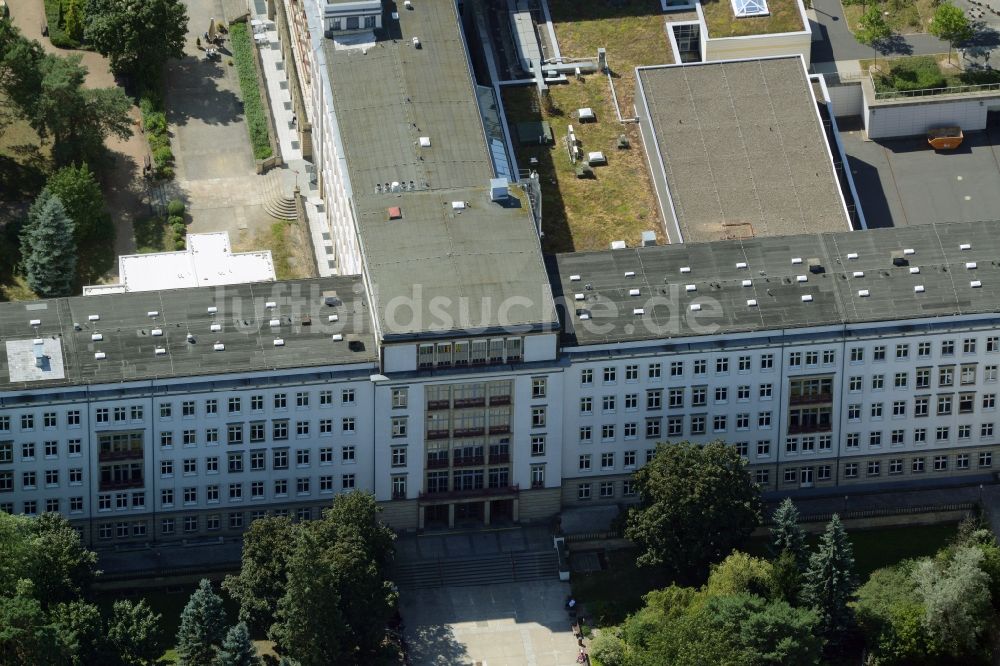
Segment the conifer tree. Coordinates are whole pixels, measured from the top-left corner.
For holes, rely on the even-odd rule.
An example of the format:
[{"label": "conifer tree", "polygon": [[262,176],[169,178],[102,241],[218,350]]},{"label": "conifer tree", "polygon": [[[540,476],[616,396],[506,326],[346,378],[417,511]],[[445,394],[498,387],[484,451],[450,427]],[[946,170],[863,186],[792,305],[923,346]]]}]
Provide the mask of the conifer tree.
[{"label": "conifer tree", "polygon": [[825,636],[833,642],[843,635],[844,630],[850,625],[851,613],[848,604],[855,590],[854,561],[852,545],[838,515],[834,514],[827,526],[817,550],[810,556],[809,565],[805,575],[802,593],[803,601],[817,610],[820,616],[820,626]]},{"label": "conifer tree", "polygon": [[240,622],[229,629],[224,639],[215,666],[259,666],[261,662],[257,655],[256,650],[251,640],[247,626],[244,622]]},{"label": "conifer tree", "polygon": [[177,650],[182,666],[210,666],[215,660],[217,646],[223,642],[225,634],[226,618],[221,597],[215,593],[210,582],[206,579],[201,579],[199,586],[191,596],[181,615],[181,623],[177,637]]},{"label": "conifer tree", "polygon": [[805,569],[808,563],[808,556],[805,545],[805,532],[798,523],[799,513],[793,502],[790,498],[785,498],[773,514],[774,525],[771,529],[772,547],[775,556],[779,556],[786,551],[790,552],[801,569]]},{"label": "conifer tree", "polygon": [[76,244],[74,238],[74,225],[60,199],[47,190],[43,190],[30,208],[27,222],[21,236],[21,247],[25,277],[30,288],[40,297],[68,296],[72,291],[75,276],[76,258]]}]

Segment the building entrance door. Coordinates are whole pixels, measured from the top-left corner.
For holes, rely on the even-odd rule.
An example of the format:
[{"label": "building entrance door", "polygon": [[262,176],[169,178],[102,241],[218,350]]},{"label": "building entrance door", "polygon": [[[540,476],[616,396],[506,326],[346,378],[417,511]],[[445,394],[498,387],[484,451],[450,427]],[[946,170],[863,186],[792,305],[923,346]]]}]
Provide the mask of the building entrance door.
[{"label": "building entrance door", "polygon": [[484,504],[480,501],[478,502],[460,503],[455,505],[455,522],[456,526],[463,525],[467,526],[474,525],[479,526],[483,525],[484,519]]},{"label": "building entrance door", "polygon": [[448,527],[449,519],[448,505],[443,504],[441,505],[432,505],[423,507],[424,515],[424,529],[440,529]]},{"label": "building entrance door", "polygon": [[800,472],[800,487],[807,488],[813,486],[813,467],[803,467]]}]

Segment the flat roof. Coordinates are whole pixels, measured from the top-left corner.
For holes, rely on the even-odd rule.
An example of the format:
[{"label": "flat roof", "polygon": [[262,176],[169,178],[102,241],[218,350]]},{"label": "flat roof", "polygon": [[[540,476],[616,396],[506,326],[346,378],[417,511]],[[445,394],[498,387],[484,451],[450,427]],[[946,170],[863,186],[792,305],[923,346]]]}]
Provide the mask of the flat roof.
[{"label": "flat roof", "polygon": [[274,281],[276,277],[271,252],[267,250],[238,253],[232,253],[228,231],[186,235],[186,247],[182,251],[141,254],[119,256],[120,283],[116,285],[93,285],[84,288],[84,296],[119,292],[140,292],[258,282]]},{"label": "flat roof", "polygon": [[[0,303],[0,389],[9,390],[65,385],[83,385],[203,375],[374,362],[378,356],[360,276],[343,276],[305,280],[63,298],[38,301]],[[52,372],[33,368],[32,339],[42,338]]]},{"label": "flat roof", "polygon": [[564,339],[568,345],[589,345],[632,341],[913,319],[998,312],[1000,307],[999,222],[934,223],[933,224],[858,232],[839,232],[674,245],[558,255],[550,260],[549,269],[564,326]]},{"label": "flat roof", "polygon": [[[324,39],[328,73],[356,211],[361,246],[383,338],[444,335],[472,328],[551,325],[557,320],[547,284],[539,240],[528,206],[513,197],[505,204],[490,202],[490,180],[495,176],[485,138],[455,6],[451,0],[424,0],[411,11],[399,11],[399,20],[388,20],[375,43],[365,48],[338,48],[332,39]],[[523,305],[503,307],[510,297],[527,298]],[[402,219],[389,219],[388,208],[400,207]],[[407,313],[395,306],[407,302]]]},{"label": "flat roof", "polygon": [[[637,98],[651,127],[656,142],[646,142],[655,181],[665,179],[670,198],[660,195],[669,236],[674,240],[678,231],[669,229],[675,216],[682,240],[688,242],[841,230],[851,228],[826,137],[801,57],[793,56],[750,60],[639,68]],[[669,213],[672,200],[674,217]]]}]

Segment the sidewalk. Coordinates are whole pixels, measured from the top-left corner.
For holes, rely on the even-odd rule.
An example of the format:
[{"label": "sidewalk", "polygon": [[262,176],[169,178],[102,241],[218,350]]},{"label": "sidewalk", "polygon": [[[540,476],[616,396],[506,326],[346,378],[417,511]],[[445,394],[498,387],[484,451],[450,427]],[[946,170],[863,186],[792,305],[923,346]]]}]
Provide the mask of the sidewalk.
[{"label": "sidewalk", "polygon": [[312,180],[313,165],[302,158],[302,153],[295,127],[293,108],[285,66],[295,66],[284,61],[275,24],[263,14],[251,14],[252,19],[263,21],[265,29],[257,34],[266,36],[266,40],[256,41],[260,51],[268,97],[274,119],[280,153],[286,166],[285,185],[289,191],[297,187],[305,200],[306,215],[315,255],[315,262],[319,276],[324,277],[336,274],[335,255],[330,233],[327,228],[322,199]]}]

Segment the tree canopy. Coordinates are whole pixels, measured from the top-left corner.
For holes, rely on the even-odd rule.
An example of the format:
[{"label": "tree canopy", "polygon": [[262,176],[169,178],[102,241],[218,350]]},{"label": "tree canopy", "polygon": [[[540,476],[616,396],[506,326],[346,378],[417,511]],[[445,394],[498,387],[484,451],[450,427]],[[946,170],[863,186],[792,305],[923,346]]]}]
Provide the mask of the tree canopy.
[{"label": "tree canopy", "polygon": [[22,231],[21,246],[24,273],[29,287],[41,297],[66,296],[72,294],[76,271],[76,245],[74,237],[74,226],[59,198],[44,189],[29,210],[28,220]]},{"label": "tree canopy", "polygon": [[963,10],[948,2],[944,2],[938,6],[928,28],[930,33],[949,43],[949,64],[951,60],[951,55],[954,48],[971,37],[973,33],[973,29],[968,18]]},{"label": "tree canopy", "polygon": [[710,564],[720,561],[749,536],[761,521],[761,503],[759,490],[749,477],[744,460],[734,449],[720,442],[700,446],[684,442],[659,445],[652,460],[634,475],[641,502],[628,513],[625,534],[640,546],[638,561],[641,565],[658,565],[684,580],[696,580],[704,576]]},{"label": "tree canopy", "polygon": [[226,630],[226,617],[222,599],[214,591],[210,582],[206,579],[202,579],[198,587],[192,594],[181,615],[181,622],[177,637],[177,652],[182,666],[205,666],[214,662],[217,649],[223,642]]},{"label": "tree canopy", "polygon": [[835,641],[842,636],[851,623],[852,617],[848,604],[856,587],[854,571],[853,548],[838,514],[834,514],[827,526],[816,551],[810,556],[808,569],[805,574],[802,594],[804,602],[817,610],[821,621],[820,628],[828,639]]},{"label": "tree canopy", "polygon": [[164,62],[171,58],[181,58],[186,37],[188,18],[185,5],[178,0],[86,0],[84,36],[101,53],[109,58],[113,72],[133,77],[141,87],[157,90]]},{"label": "tree canopy", "polygon": [[254,633],[261,634],[266,633],[274,621],[279,600],[284,593],[287,580],[287,564],[296,529],[295,525],[286,517],[269,516],[254,521],[244,534],[241,567],[238,574],[227,576],[222,586],[239,605],[239,620],[245,623]]}]

